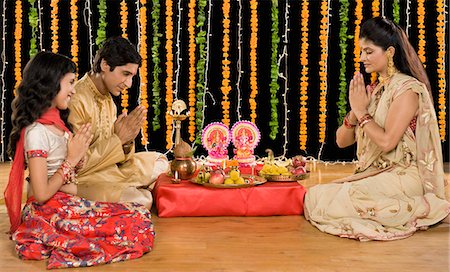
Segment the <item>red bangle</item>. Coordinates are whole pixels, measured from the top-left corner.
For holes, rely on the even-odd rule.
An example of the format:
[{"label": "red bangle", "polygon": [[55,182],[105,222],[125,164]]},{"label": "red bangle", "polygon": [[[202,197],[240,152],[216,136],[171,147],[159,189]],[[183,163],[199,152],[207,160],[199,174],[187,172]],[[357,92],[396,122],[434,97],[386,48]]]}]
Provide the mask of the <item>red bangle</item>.
[{"label": "red bangle", "polygon": [[349,114],[351,113],[347,113],[347,114],[344,118],[344,123],[343,123],[346,128],[352,129],[357,126],[355,125],[357,124],[352,124],[349,119]]},{"label": "red bangle", "polygon": [[63,174],[64,180],[63,185],[72,183],[74,184],[78,184],[76,177],[75,168],[71,166],[71,164],[66,160],[64,160],[60,166],[60,170],[61,169]]},{"label": "red bangle", "polygon": [[359,127],[362,128],[363,128],[368,122],[373,121],[373,117],[369,114],[365,114],[364,116],[360,118],[358,122],[359,122]]}]

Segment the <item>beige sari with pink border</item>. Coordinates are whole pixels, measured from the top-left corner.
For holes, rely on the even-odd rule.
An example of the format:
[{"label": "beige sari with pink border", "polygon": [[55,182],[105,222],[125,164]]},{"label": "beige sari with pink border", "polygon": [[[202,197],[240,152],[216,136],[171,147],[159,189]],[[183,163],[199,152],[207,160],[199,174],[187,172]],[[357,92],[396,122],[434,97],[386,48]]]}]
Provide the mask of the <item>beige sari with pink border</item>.
[{"label": "beige sari with pink border", "polygon": [[411,90],[419,95],[419,107],[416,119],[416,124],[408,127],[395,149],[388,152],[384,152],[366,136],[362,129],[357,128],[356,132],[358,164],[355,175],[327,184],[316,185],[308,190],[305,199],[305,217],[321,231],[343,237],[358,239],[362,241],[373,240],[394,240],[409,237],[416,231],[437,223],[446,217],[450,211],[450,203],[446,200],[442,153],[436,114],[429,93],[424,85],[412,77],[400,73],[393,76],[386,86],[380,84],[374,89],[368,110],[378,125],[384,127],[386,118],[392,101],[407,90]]}]

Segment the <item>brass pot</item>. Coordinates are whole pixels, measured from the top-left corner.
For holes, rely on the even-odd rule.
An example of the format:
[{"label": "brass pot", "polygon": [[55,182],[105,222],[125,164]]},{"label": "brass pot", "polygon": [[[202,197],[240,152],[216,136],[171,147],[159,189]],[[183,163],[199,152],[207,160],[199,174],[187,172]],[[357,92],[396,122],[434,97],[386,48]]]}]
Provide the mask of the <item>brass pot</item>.
[{"label": "brass pot", "polygon": [[170,165],[172,176],[176,179],[189,179],[193,177],[197,169],[197,167],[196,163],[193,159],[189,157],[190,158],[176,158],[172,161]]}]

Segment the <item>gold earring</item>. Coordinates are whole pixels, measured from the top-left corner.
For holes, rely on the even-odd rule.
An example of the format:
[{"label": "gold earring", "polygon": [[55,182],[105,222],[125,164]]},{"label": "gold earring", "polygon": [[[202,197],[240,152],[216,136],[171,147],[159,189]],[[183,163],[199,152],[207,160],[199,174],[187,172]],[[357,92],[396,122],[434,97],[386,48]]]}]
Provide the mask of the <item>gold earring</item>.
[{"label": "gold earring", "polygon": [[394,75],[396,71],[396,69],[394,65],[393,57],[390,53],[388,56],[387,72],[389,77],[390,77]]}]

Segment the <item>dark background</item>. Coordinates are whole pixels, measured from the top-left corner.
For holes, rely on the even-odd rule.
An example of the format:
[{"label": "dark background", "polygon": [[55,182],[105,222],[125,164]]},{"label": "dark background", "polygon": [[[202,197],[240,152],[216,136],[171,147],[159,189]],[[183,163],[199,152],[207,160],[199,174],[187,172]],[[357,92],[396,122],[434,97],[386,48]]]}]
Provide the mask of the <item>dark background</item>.
[{"label": "dark background", "polygon": [[[301,1],[290,1],[288,44],[288,109],[288,157],[299,154],[317,157],[321,146],[318,140],[319,68],[320,49],[319,42],[320,18],[320,1],[309,1],[310,18],[309,23],[309,49],[308,130],[307,153],[299,150],[299,81],[301,70],[299,51],[301,44]],[[260,143],[255,151],[255,155],[264,156],[265,148],[271,148],[276,156],[282,154],[284,141],[283,130],[285,116],[282,95],[284,91],[284,82],[279,79],[279,132],[275,141],[269,138],[270,103],[271,23],[271,0],[260,0],[258,7],[258,39],[257,58],[258,68],[257,125],[261,131],[262,137]],[[326,137],[321,160],[346,161],[355,159],[355,146],[339,150],[335,143],[335,132],[337,127],[339,87],[339,61],[341,57],[339,46],[339,1],[331,1],[331,9],[329,39],[327,111]],[[220,90],[222,77],[221,70],[223,28],[222,27],[222,1],[213,0],[210,46],[209,78],[208,86],[216,101],[215,105],[207,97],[206,119],[205,124],[216,121],[221,121],[222,110],[220,104],[222,97]],[[5,103],[4,138],[1,148],[6,146],[11,126],[10,118],[14,84],[14,1],[6,1],[6,63],[5,80],[6,96],[1,100]],[[425,1],[426,9],[426,68],[433,90],[435,105],[438,105],[436,62],[438,48],[436,42],[436,12],[435,1]],[[242,120],[250,120],[248,100],[250,92],[249,81],[250,69],[249,65],[250,13],[249,1],[242,0],[242,68],[244,72],[241,78]],[[161,129],[152,132],[151,122],[154,114],[150,105],[148,114],[149,126],[149,148],[164,152],[166,144],[165,139],[165,68],[165,36],[161,37],[160,55],[162,71],[160,76],[161,98],[161,113],[160,117]],[[231,125],[238,120],[236,109],[237,101],[236,82],[237,78],[236,61],[237,55],[238,16],[239,8],[238,1],[231,0],[231,7],[231,73],[230,113]],[[179,86],[179,98],[188,103],[188,37],[187,26],[188,0],[181,1],[182,9],[181,38],[182,44]],[[86,1],[79,0],[78,5],[79,27],[78,31],[79,47],[79,78],[90,69],[88,28],[83,22],[83,11]],[[59,53],[70,56],[70,1],[59,1]],[[120,20],[120,0],[108,0],[107,5],[107,37],[121,35]],[[27,17],[30,4],[23,0],[22,70],[29,58],[29,42],[31,31]],[[41,1],[43,18],[43,41],[37,41],[38,49],[41,42],[44,49],[51,50],[50,11],[50,1]],[[148,63],[148,87],[152,82],[152,71],[151,54],[152,38],[151,19],[152,1],[148,1],[147,7]],[[127,1],[129,14],[128,35],[131,42],[137,44],[136,15],[135,1]],[[417,50],[417,1],[411,1],[410,24],[409,38]],[[283,48],[283,42],[285,1],[279,1],[279,53]],[[349,39],[347,50],[347,78],[349,81],[354,72],[353,57],[353,39]],[[98,18],[97,1],[93,0],[91,4],[92,18],[92,34],[95,41]],[[130,110],[136,106],[139,78],[136,78],[130,91]],[[355,2],[350,0],[348,34],[353,36]],[[400,26],[406,27],[406,1],[400,1]],[[447,122],[447,131],[446,140],[442,144],[445,162],[449,160],[449,131]],[[165,1],[161,1],[160,32],[164,34],[165,14]],[[364,18],[372,18],[371,1],[364,1]],[[392,19],[392,1],[385,1],[385,16]],[[187,131],[188,120],[182,123],[182,137],[186,142],[189,137]],[[175,32],[177,29],[177,1],[174,0],[173,17]],[[196,155],[206,155],[205,150],[199,146]],[[448,14],[447,13],[446,42],[448,52]],[[174,33],[174,57],[176,57],[176,33]],[[148,89],[149,103],[151,103],[151,89]],[[138,140],[138,150],[144,149]],[[449,95],[447,81],[447,105]],[[94,53],[98,47],[94,44]],[[448,65],[448,53],[445,60]],[[232,146],[228,154],[232,155]],[[174,64],[176,70],[176,58]]]}]

